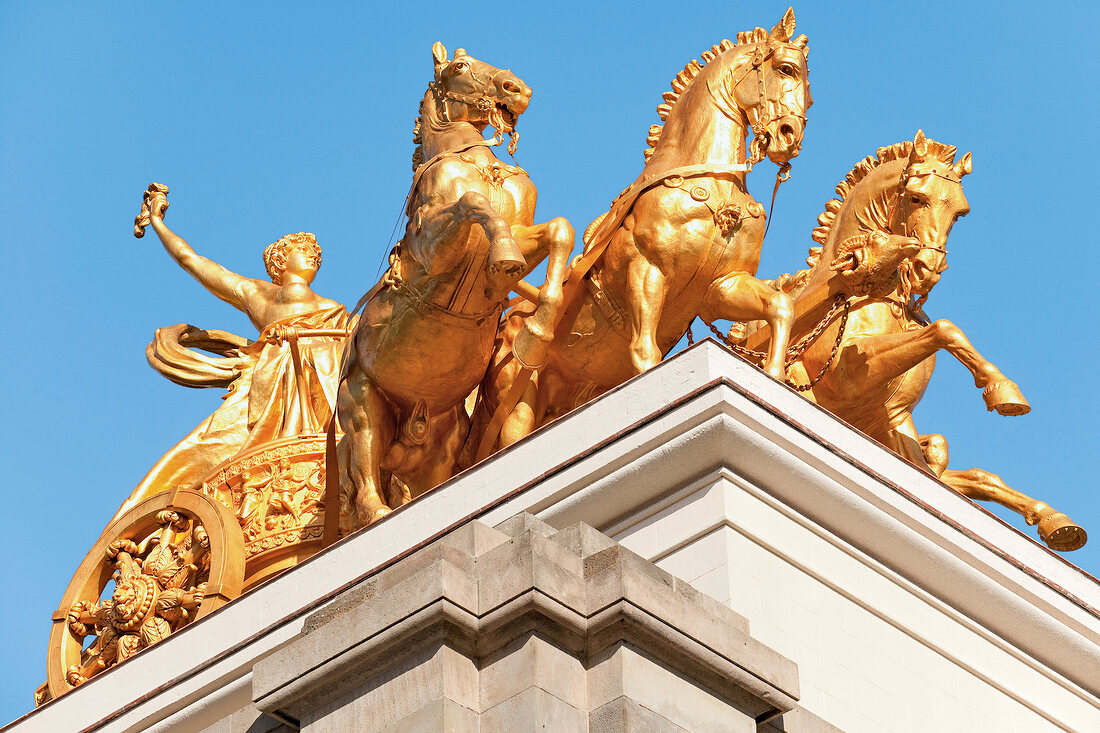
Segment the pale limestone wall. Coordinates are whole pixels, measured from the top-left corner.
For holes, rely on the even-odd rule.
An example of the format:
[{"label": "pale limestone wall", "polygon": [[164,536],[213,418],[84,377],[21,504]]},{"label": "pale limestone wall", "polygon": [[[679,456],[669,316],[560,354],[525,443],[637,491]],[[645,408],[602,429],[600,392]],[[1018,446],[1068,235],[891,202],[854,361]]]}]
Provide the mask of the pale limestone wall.
[{"label": "pale limestone wall", "polygon": [[661,505],[651,506],[612,529],[615,539],[748,618],[755,637],[799,664],[800,706],[845,731],[991,731],[1100,730],[1096,698],[1067,684],[1050,671],[866,555],[774,501],[758,489],[728,473],[702,480]]},{"label": "pale limestone wall", "polygon": [[[454,731],[458,733],[517,733],[540,730],[572,732],[754,733],[759,721],[772,720],[797,706],[797,666],[755,641],[744,618],[581,523],[560,532],[524,513],[493,529],[474,520],[355,586],[306,621],[301,636],[255,665],[252,690],[256,708],[307,731]],[[211,733],[256,733],[262,722],[246,730],[229,718],[207,729]]]}]

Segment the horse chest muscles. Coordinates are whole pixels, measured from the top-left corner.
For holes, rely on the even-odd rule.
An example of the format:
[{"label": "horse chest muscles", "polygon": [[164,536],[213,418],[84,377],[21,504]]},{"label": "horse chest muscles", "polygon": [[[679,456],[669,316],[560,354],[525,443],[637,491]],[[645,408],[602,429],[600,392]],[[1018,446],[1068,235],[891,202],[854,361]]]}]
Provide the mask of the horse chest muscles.
[{"label": "horse chest muscles", "polygon": [[532,218],[535,189],[526,173],[522,168],[505,164],[493,157],[487,160],[479,159],[471,155],[463,155],[459,158],[469,167],[465,179],[488,198],[493,209],[505,219],[514,220],[522,217],[529,208]]}]

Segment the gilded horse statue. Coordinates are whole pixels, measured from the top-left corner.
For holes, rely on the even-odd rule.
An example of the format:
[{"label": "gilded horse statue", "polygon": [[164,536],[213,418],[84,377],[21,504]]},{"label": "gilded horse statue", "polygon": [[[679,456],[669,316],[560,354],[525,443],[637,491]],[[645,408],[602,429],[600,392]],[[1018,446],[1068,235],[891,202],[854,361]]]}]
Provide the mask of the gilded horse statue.
[{"label": "gilded horse statue", "polygon": [[[919,130],[914,139],[886,147],[857,164],[836,189],[840,197],[829,201],[812,236],[821,246],[810,249],[809,269],[777,280],[776,285],[794,296],[798,319],[793,337],[800,338],[835,294],[836,270],[876,256],[876,248],[898,238],[916,240],[917,252],[906,257],[906,248],[891,250],[898,268],[877,277],[867,276],[848,279],[845,310],[826,314],[827,324],[790,366],[795,383],[812,386],[809,396],[823,407],[969,498],[996,502],[1022,515],[1029,525],[1037,525],[1041,539],[1054,550],[1067,551],[1081,547],[1087,539],[1085,531],[1056,510],[1007,486],[999,476],[979,469],[949,470],[947,442],[941,434],[918,434],[912,415],[932,376],[937,351],[945,350],[960,361],[972,374],[989,410],[1010,416],[1026,414],[1031,408],[1019,389],[973,347],[961,329],[946,319],[929,320],[922,305],[947,267],[947,238],[955,221],[970,211],[960,180],[973,169],[969,152],[955,163],[956,148],[928,139]],[[749,336],[747,346],[764,343],[765,328]]]},{"label": "gilded horse statue", "polygon": [[[509,70],[498,69],[457,50],[452,60],[439,42],[433,48],[434,77],[423,98],[415,128],[414,177],[407,206],[408,224],[382,280],[369,292],[344,368],[345,376],[338,391],[337,411],[345,436],[339,450],[346,511],[352,513],[350,527],[370,524],[397,506],[451,477],[469,424],[463,403],[482,379],[493,352],[494,338],[510,291],[526,273],[549,256],[546,283],[537,293],[538,306],[521,325],[515,347],[525,361],[540,361],[551,338],[561,304],[562,286],[575,236],[564,217],[535,225],[536,188],[523,169],[503,163],[490,149],[510,133],[514,152],[516,120],[527,108],[532,90]],[[482,136],[489,125],[498,132],[491,141]]]},{"label": "gilded horse statue", "polygon": [[[744,179],[752,164],[766,157],[785,168],[799,152],[811,99],[807,82],[807,36],[791,37],[796,19],[791,9],[770,32],[760,28],[738,34],[737,44],[726,40],[702,53],[702,63],[693,60],[676,76],[657,111],[665,124],[651,127],[643,172],[585,232],[585,252],[574,260],[566,287],[566,306],[545,364],[526,362],[511,348],[532,308],[519,306],[508,317],[474,417],[478,446],[466,460],[478,460],[660,362],[698,317],[706,321],[765,319],[777,335],[763,368],[775,377],[783,379],[786,336],[792,315],[790,298],[755,278],[765,231],[765,208],[748,193]],[[755,134],[746,151],[747,130]]]}]

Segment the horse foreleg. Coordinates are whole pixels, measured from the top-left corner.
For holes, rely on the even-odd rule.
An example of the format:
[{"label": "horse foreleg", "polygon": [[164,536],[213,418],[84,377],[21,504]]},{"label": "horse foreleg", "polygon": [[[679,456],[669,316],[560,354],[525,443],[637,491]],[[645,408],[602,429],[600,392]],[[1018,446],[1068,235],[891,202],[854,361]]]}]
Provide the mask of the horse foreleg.
[{"label": "horse foreleg", "polygon": [[[495,353],[480,386],[481,393],[471,419],[471,425],[465,445],[460,453],[459,462],[464,469],[488,457],[491,453],[524,437],[535,428],[534,415],[524,403],[527,391],[536,389],[535,379],[530,380],[523,390],[524,394],[517,401],[512,388],[521,374],[522,366],[513,358],[512,345],[515,335],[521,327],[523,317],[529,314],[519,310],[502,323],[494,348]],[[511,404],[514,399],[517,404]]]},{"label": "horse foreleg", "polygon": [[858,337],[850,340],[839,352],[832,372],[838,394],[844,401],[859,400],[871,390],[879,388],[914,368],[946,347],[945,332],[935,325],[917,330]]},{"label": "horse foreleg", "polygon": [[972,373],[976,386],[983,390],[983,397],[989,411],[996,410],[1000,414],[1010,416],[1022,415],[1030,411],[1030,406],[1017,385],[1002,374],[997,367],[982,356],[971,344],[961,329],[949,321],[941,319],[934,322],[931,327],[939,330],[945,343],[945,349],[957,359]]},{"label": "horse foreleg", "polygon": [[1085,544],[1087,537],[1085,530],[1046,504],[1009,487],[1000,476],[977,468],[961,471],[947,468],[949,457],[948,444],[943,435],[936,434],[919,435],[919,444],[930,470],[952,489],[965,496],[975,500],[995,502],[1023,516],[1028,525],[1038,525],[1040,537],[1050,548],[1063,552],[1077,549]]},{"label": "horse foreleg", "polygon": [[665,277],[661,270],[643,257],[637,257],[629,264],[628,277],[629,284],[627,309],[631,320],[632,333],[630,347],[631,362],[636,374],[640,374],[651,368],[660,362],[663,356],[656,341],[657,329],[663,309],[666,295]]},{"label": "horse foreleg", "polygon": [[510,224],[493,209],[488,198],[478,192],[470,191],[461,196],[455,205],[460,217],[473,221],[481,227],[490,243],[490,248],[488,253],[487,270],[490,275],[502,274],[515,277],[525,269],[526,261],[513,237]]},{"label": "horse foreleg", "polygon": [[534,313],[526,318],[513,344],[513,351],[517,360],[527,367],[534,369],[543,365],[562,310],[563,300],[563,287],[569,259],[574,243],[574,230],[566,219],[559,217],[548,222],[530,227],[514,227],[513,233],[527,262],[527,272],[548,256],[547,272],[544,284],[539,290],[537,307]]},{"label": "horse foreleg", "polygon": [[512,235],[510,226],[492,207],[488,199],[481,193],[469,190],[454,203],[438,206],[425,205],[419,208],[415,214],[417,218],[416,236],[404,246],[429,274],[437,275],[450,269],[466,254],[462,247],[446,246],[466,240],[471,224],[480,226],[490,243],[487,267],[490,274],[504,273],[514,276],[523,271],[526,263]]},{"label": "horse foreleg", "polygon": [[338,412],[349,450],[346,470],[354,488],[354,503],[361,525],[368,525],[389,513],[390,509],[382,499],[385,488],[381,468],[382,460],[395,435],[395,420],[391,406],[378,386],[359,369],[353,369],[346,380],[341,385],[337,396]]},{"label": "horse foreleg", "polygon": [[[944,319],[940,319],[920,330],[856,338],[841,353],[837,367],[838,383],[849,389],[863,393],[866,389],[880,386],[905,373],[941,350],[945,350],[954,356],[973,374],[976,386],[986,389],[986,398],[989,409],[996,409],[1003,414],[1023,414],[1029,410],[1026,401],[1011,382],[991,363],[979,354],[956,325]],[[856,392],[849,397],[859,397]]]},{"label": "horse foreleg", "polygon": [[713,283],[704,295],[703,318],[708,322],[719,320],[741,321],[766,320],[773,334],[763,368],[768,373],[781,381],[786,377],[785,360],[794,314],[792,300],[789,295],[775,290],[747,273],[733,273]]},{"label": "horse foreleg", "polygon": [[942,476],[948,465],[949,455],[946,438],[940,434],[925,434],[919,436],[919,446],[930,469],[937,477]]}]

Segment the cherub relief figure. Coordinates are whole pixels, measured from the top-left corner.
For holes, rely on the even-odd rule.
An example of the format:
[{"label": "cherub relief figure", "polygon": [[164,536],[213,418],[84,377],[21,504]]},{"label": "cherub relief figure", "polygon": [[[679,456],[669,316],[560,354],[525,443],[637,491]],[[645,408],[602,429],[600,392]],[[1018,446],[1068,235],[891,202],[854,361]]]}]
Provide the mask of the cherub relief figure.
[{"label": "cherub relief figure", "polygon": [[[141,215],[136,219],[135,236],[143,235],[145,226],[151,226],[172,258],[210,292],[246,314],[261,334],[254,343],[233,335],[182,325],[159,329],[146,353],[152,366],[172,381],[191,387],[228,386],[225,402],[154,465],[119,510],[119,515],[146,497],[170,488],[195,486],[220,463],[248,448],[280,438],[323,431],[334,403],[340,353],[349,320],[343,305],[316,293],[310,288],[321,264],[321,250],[311,233],[288,234],[267,247],[262,255],[270,280],[244,277],[201,255],[164,223],[168,188],[154,183],[146,192]],[[195,348],[219,354],[221,359],[196,352]]]}]

